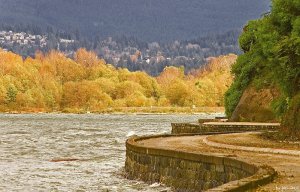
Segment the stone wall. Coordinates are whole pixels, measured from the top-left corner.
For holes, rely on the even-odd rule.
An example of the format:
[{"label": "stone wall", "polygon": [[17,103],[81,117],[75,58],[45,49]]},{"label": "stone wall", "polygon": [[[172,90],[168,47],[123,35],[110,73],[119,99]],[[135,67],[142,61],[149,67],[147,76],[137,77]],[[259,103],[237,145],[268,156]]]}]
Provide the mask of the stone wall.
[{"label": "stone wall", "polygon": [[248,124],[243,125],[241,124],[232,124],[229,122],[205,122],[203,123],[173,123],[171,124],[172,128],[172,134],[193,134],[202,133],[200,134],[207,133],[217,132],[222,133],[231,133],[238,132],[253,131],[274,130],[278,129],[280,126],[280,124],[275,124],[277,123],[265,125],[263,124],[252,124],[254,125]]},{"label": "stone wall", "polygon": [[174,134],[181,134],[196,133],[200,133],[202,131],[201,126],[200,124],[194,123],[171,123],[172,129],[171,133]]},{"label": "stone wall", "polygon": [[[126,158],[125,169],[127,178],[132,179],[140,179],[149,183],[160,182],[172,187],[177,191],[199,191],[214,188],[219,186],[218,190],[224,191],[234,189],[245,186],[245,184],[253,186],[253,179],[247,182],[241,180],[240,184],[237,186],[233,181],[245,178],[249,180],[249,176],[254,175],[255,179],[263,178],[272,179],[266,176],[273,175],[268,173],[263,169],[251,164],[223,156],[215,156],[207,154],[191,153],[146,147],[139,145],[138,141],[140,140],[158,137],[166,137],[171,135],[162,135],[164,136],[141,137],[131,138],[126,141]],[[226,189],[222,187],[227,182]],[[276,172],[272,169],[272,174]]]},{"label": "stone wall", "polygon": [[198,123],[201,124],[205,123],[206,122],[219,122],[225,118],[220,119],[216,117],[217,118],[211,119],[198,119]]}]

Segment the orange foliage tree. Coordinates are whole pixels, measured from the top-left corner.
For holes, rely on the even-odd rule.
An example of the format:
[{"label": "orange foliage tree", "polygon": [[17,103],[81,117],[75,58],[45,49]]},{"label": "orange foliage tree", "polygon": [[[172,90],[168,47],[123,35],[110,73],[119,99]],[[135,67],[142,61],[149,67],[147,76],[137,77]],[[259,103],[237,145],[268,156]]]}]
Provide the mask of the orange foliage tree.
[{"label": "orange foliage tree", "polygon": [[[126,69],[117,69],[103,60],[97,57],[95,53],[80,48],[74,55],[74,59],[68,58],[64,54],[57,51],[50,51],[47,55],[37,51],[35,58],[29,57],[25,59],[18,55],[0,49],[0,111],[7,111],[14,110],[23,111],[69,111],[73,112],[82,111],[101,111],[111,107],[135,107],[158,106],[167,106],[171,105],[178,106],[218,106],[223,105],[223,94],[231,83],[232,78],[229,72],[231,64],[235,61],[236,55],[230,55],[212,59],[206,67],[199,69],[188,75],[184,75],[184,69],[175,67],[166,67],[162,73],[156,78],[150,76],[144,72],[131,72]],[[139,51],[134,55],[139,56]]]}]

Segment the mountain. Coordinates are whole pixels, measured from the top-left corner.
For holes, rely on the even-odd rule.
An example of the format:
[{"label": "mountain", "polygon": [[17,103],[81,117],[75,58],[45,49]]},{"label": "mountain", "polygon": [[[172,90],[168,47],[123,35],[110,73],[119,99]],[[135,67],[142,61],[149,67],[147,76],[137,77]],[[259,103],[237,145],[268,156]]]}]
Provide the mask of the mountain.
[{"label": "mountain", "polygon": [[191,0],[187,1],[183,0],[87,0],[0,0],[0,24],[28,24],[37,25],[44,29],[51,28],[72,32],[78,31],[85,36],[89,38],[93,38],[97,35],[101,38],[105,38],[109,36],[118,36],[123,35],[136,37],[145,41],[163,41],[184,40],[196,38],[200,36],[206,36],[211,33],[219,33],[230,30],[241,29],[249,19],[256,19],[269,10],[270,0]]}]

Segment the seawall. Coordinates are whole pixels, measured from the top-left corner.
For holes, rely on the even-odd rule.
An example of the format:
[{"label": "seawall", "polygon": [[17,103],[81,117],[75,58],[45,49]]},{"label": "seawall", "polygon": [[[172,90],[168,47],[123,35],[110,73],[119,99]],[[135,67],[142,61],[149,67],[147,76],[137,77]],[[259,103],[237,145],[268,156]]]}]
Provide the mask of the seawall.
[{"label": "seawall", "polygon": [[280,127],[280,123],[255,123],[243,122],[239,123],[229,122],[209,122],[201,121],[199,120],[200,123],[173,123],[171,124],[172,128],[171,134],[200,134],[208,132],[221,132],[232,133],[237,132],[254,131],[275,130],[276,130]]},{"label": "seawall", "polygon": [[259,185],[262,185],[271,181],[275,177],[276,173],[271,167],[259,167],[255,165],[224,156],[217,156],[209,154],[204,154],[170,150],[155,148],[139,144],[139,141],[147,139],[162,137],[169,137],[175,135],[156,135],[158,136],[138,137],[129,138],[126,142],[126,158],[125,169],[127,178],[132,179],[139,179],[149,183],[160,182],[172,187],[177,191],[199,191],[211,189],[209,191],[243,191],[253,189]]}]

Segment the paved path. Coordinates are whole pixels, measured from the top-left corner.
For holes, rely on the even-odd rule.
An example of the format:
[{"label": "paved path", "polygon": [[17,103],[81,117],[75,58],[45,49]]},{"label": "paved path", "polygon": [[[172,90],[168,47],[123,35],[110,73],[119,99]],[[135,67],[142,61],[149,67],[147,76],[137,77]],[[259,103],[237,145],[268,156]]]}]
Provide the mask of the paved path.
[{"label": "paved path", "polygon": [[291,155],[298,156],[300,157],[300,150],[290,150],[280,149],[268,148],[250,147],[234,145],[225,144],[212,141],[211,141],[207,138],[210,136],[205,136],[203,139],[203,141],[206,145],[214,147],[227,149],[238,150],[254,152],[270,153],[275,154]]}]

